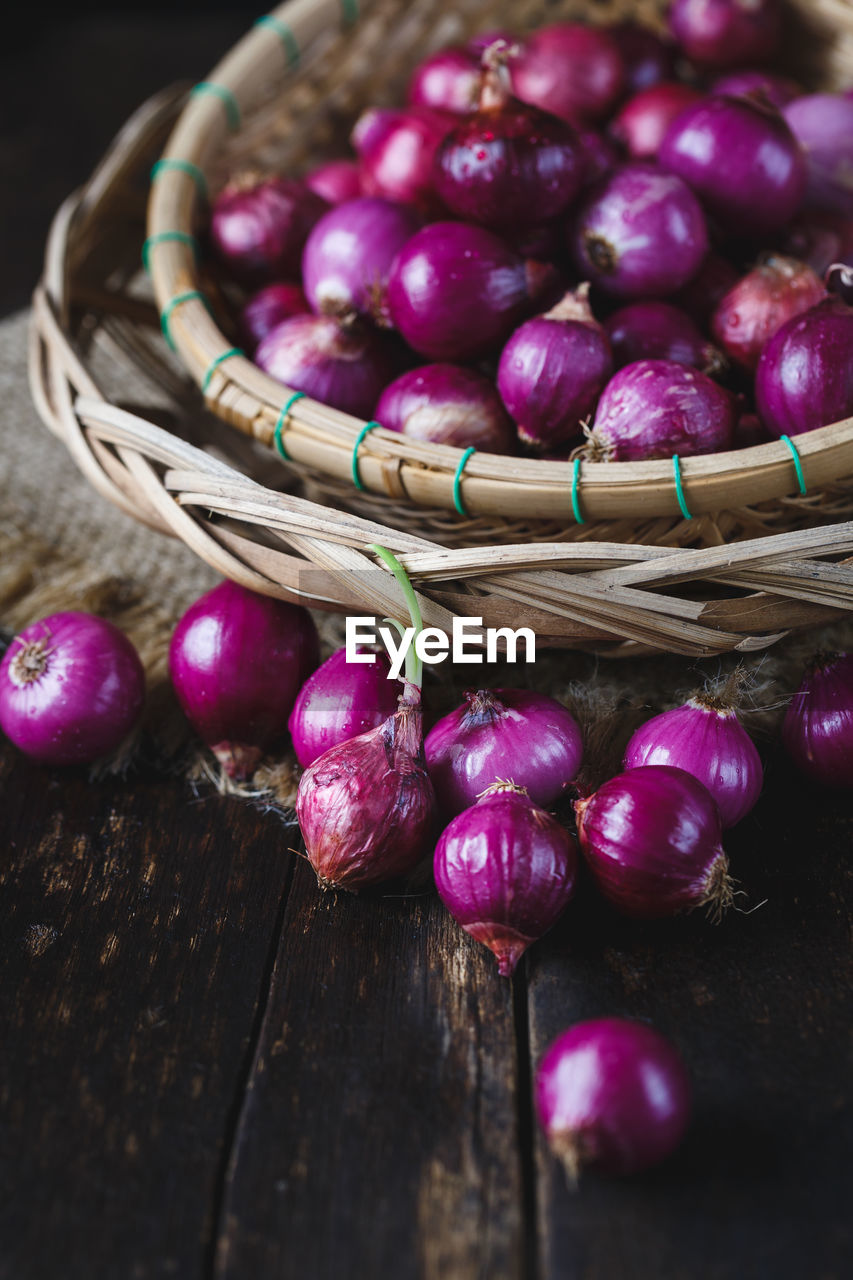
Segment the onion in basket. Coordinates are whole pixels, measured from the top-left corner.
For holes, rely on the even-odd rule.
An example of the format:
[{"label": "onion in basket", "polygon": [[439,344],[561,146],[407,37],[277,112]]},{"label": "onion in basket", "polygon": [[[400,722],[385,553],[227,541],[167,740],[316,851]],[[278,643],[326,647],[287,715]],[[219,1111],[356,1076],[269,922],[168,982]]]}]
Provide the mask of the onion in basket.
[{"label": "onion in basket", "polygon": [[260,285],[284,278],[292,279],[298,276],[303,248],[311,228],[328,208],[327,202],[301,182],[280,177],[260,178],[253,173],[232,178],[215,200],[211,214],[210,236],[213,247],[220,260],[234,278],[247,285]]},{"label": "onion in basket", "polygon": [[361,162],[362,183],[365,194],[381,196],[432,210],[436,204],[433,179],[433,164],[436,150],[451,126],[451,117],[422,108],[410,107],[406,109],[370,108],[361,115],[352,133],[352,142]]},{"label": "onion in basket", "polygon": [[853,310],[838,299],[830,299],[784,325],[766,345],[760,359],[756,377],[756,393],[758,412],[766,428],[775,436],[796,434],[841,420],[853,414]]},{"label": "onion in basket", "polygon": [[504,408],[493,381],[477,371],[446,363],[434,363],[406,371],[385,388],[376,407],[375,416],[382,426],[413,438],[463,448],[472,446],[480,450],[502,454],[511,453],[516,442],[513,425]]},{"label": "onion in basket", "polygon": [[702,68],[723,68],[741,66],[763,61],[773,56],[780,44],[781,16],[778,0],[674,0],[669,15],[670,29],[686,55]]},{"label": "onion in basket", "polygon": [[616,373],[601,395],[590,441],[592,454],[602,453],[607,460],[626,461],[669,457],[673,454],[687,455],[708,454],[731,447],[735,417],[733,397],[703,373],[668,360],[643,360],[627,366]]},{"label": "onion in basket", "polygon": [[612,109],[624,89],[625,67],[618,45],[605,29],[567,23],[558,23],[536,30],[527,40],[520,55],[511,65],[513,91],[521,99],[574,124],[598,120]]}]

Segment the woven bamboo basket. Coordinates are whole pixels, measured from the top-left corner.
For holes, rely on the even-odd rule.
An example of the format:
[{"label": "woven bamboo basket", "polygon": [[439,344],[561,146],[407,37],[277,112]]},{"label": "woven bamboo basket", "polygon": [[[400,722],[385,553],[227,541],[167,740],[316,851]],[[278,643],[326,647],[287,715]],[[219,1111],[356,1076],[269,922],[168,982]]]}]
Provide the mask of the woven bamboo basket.
[{"label": "woven bamboo basket", "polygon": [[[668,517],[583,527],[573,540],[523,516],[501,521],[501,540],[485,545],[491,517],[459,522],[452,512],[425,512],[414,529],[411,505],[378,495],[372,517],[347,511],[341,502],[311,502],[303,495],[335,482],[308,451],[308,442],[338,437],[349,468],[356,424],[317,405],[304,406],[287,437],[294,463],[284,463],[266,444],[274,417],[262,405],[245,434],[208,409],[244,405],[246,394],[218,365],[202,398],[186,356],[195,350],[199,368],[216,358],[218,332],[213,322],[185,307],[175,317],[181,360],[171,354],[160,333],[159,306],[140,264],[151,166],[169,137],[169,152],[187,125],[187,91],[170,89],[148,104],[130,121],[86,186],[59,209],[48,241],[43,278],[34,295],[30,352],[30,383],[38,412],[97,490],[135,518],[180,539],[219,572],[261,592],[330,610],[404,617],[403,593],[370,546],[380,544],[396,554],[416,585],[426,625],[451,630],[454,616],[482,617],[483,627],[533,627],[539,644],[583,648],[615,656],[660,651],[696,656],[763,649],[792,630],[838,621],[853,604],[853,522],[820,524],[825,500],[816,498],[812,526],[741,541],[704,547],[680,547]],[[303,42],[316,36],[331,57],[341,38],[327,23],[330,6],[301,3],[286,10]],[[191,285],[191,261],[175,242],[162,242],[154,258],[154,281]],[[406,476],[412,463],[372,446],[361,465],[379,488],[384,470]],[[252,51],[256,86],[280,76],[281,51],[260,28],[266,54],[260,68]],[[156,186],[156,198],[193,208],[191,185],[175,174]],[[384,31],[397,31],[398,5],[373,6],[384,24],[358,55],[363,59]],[[303,91],[316,105],[324,54]],[[211,151],[219,144],[213,102],[205,101]],[[449,473],[425,464],[412,469],[444,483]],[[409,524],[376,518],[400,506]],[[538,21],[541,5],[518,5],[521,15]],[[419,21],[425,6],[410,6]]]}]

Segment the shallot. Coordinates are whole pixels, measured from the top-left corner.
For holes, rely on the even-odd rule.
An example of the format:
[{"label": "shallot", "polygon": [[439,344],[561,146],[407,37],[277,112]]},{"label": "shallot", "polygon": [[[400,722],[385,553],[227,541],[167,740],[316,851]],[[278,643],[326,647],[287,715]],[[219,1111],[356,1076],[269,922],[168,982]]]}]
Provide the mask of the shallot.
[{"label": "shallot", "polygon": [[615,367],[620,368],[635,362],[650,359],[663,359],[699,369],[707,373],[717,372],[724,363],[722,355],[706,338],[688,314],[670,303],[659,301],[634,302],[614,312],[603,323],[610,340]]},{"label": "shallot", "polygon": [[674,0],[669,12],[669,20],[671,32],[689,59],[703,68],[721,69],[765,61],[774,55],[779,45],[781,26],[778,0]]},{"label": "shallot", "polygon": [[242,284],[258,286],[284,278],[298,277],[303,247],[311,229],[328,208],[326,201],[299,181],[278,177],[261,178],[254,174],[245,174],[232,179],[215,199],[211,213],[210,236],[214,250],[227,270]]},{"label": "shallot", "polygon": [[822,282],[811,268],[795,259],[778,255],[769,255],[745,276],[722,298],[713,315],[711,326],[714,337],[729,357],[747,369],[755,371],[764,345],[788,320],[813,308],[827,295]]},{"label": "shallot", "polygon": [[775,436],[799,434],[846,418],[853,414],[853,310],[837,298],[831,298],[783,325],[765,346],[759,361],[756,377],[756,402],[759,415],[766,428]]},{"label": "shallot", "polygon": [[360,159],[363,193],[415,205],[428,211],[436,205],[433,177],[434,158],[437,148],[453,123],[447,115],[424,108],[410,107],[405,109],[385,108],[369,108],[358,120],[352,133],[352,143]]},{"label": "shallot", "polygon": [[608,113],[620,97],[625,81],[625,66],[617,43],[605,29],[566,23],[559,23],[540,28],[531,34],[518,57],[511,64],[513,90],[518,97],[572,124],[595,121]]},{"label": "shallot", "polygon": [[605,388],[600,399],[590,440],[590,452],[613,462],[668,457],[673,454],[692,455],[712,453],[730,448],[735,420],[734,403],[730,394],[701,372],[670,360],[641,360],[618,371]]},{"label": "shallot", "polygon": [[446,363],[422,365],[405,372],[386,387],[377,403],[374,416],[385,428],[400,432],[408,437],[462,448],[473,447],[484,451],[503,454],[511,452],[515,443],[514,428],[492,380],[475,370]]},{"label": "shallot", "polygon": [[395,713],[401,688],[400,682],[390,678],[390,662],[385,654],[359,654],[360,661],[348,662],[346,648],[340,648],[309,676],[298,693],[288,720],[288,726],[298,763],[305,769],[330,748],[377,727]]},{"label": "shallot", "polygon": [[833,211],[848,218],[853,217],[853,100],[836,94],[815,94],[798,98],[784,108],[784,117],[804,151],[807,174],[806,202],[806,207]]},{"label": "shallot", "polygon": [[807,666],[801,684],[788,706],[782,729],[782,740],[786,750],[798,769],[813,781],[829,786],[847,788],[853,786],[853,655],[845,653],[822,653],[815,656]]}]

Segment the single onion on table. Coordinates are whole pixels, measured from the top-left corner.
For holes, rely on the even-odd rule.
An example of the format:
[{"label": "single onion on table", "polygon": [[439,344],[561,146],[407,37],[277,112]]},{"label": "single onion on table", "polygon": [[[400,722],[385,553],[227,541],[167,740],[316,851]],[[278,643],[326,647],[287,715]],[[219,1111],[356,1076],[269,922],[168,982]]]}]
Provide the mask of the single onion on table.
[{"label": "single onion on table", "polygon": [[822,653],[815,656],[806,667],[803,679],[786,712],[782,733],[784,747],[798,769],[811,780],[820,784],[840,788],[853,788],[853,655],[842,653]]},{"label": "single onion on table", "polygon": [[507,454],[513,451],[516,441],[514,428],[492,380],[477,371],[448,363],[437,363],[420,366],[401,375],[385,388],[376,406],[374,417],[384,427],[415,439],[462,448],[471,447],[488,452]]},{"label": "single onion on table", "polygon": [[681,455],[707,454],[730,448],[735,424],[735,408],[732,396],[703,373],[670,360],[642,360],[620,369],[607,385],[600,399],[593,427],[585,448],[590,457],[613,461],[633,461]]}]

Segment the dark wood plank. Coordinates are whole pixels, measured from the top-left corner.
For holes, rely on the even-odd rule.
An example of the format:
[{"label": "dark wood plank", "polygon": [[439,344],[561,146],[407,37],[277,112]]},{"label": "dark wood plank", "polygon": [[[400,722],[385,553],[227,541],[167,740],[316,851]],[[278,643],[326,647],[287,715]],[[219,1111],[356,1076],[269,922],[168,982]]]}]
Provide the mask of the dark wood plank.
[{"label": "dark wood plank", "polygon": [[176,1276],[189,1280],[207,1273],[206,1249],[232,1121],[251,1059],[258,995],[266,986],[292,861],[280,824],[239,802],[210,797],[196,803],[182,782],[140,777],[90,785],[83,773],[30,767],[6,745],[0,745],[0,933],[3,955],[3,1032],[0,1041],[0,1276],[62,1276],[67,1280]]},{"label": "dark wood plank", "polygon": [[818,795],[776,765],[767,794],[752,817],[725,840],[734,870],[754,903],[769,901],[751,915],[732,914],[717,928],[695,917],[658,926],[620,920],[586,891],[532,960],[530,987],[531,1052],[535,1064],[562,1028],[582,1018],[613,1014],[648,1019],[680,1046],[693,1074],[697,1100],[694,1125],[684,1147],[668,1164],[635,1179],[619,1181],[588,1175],[574,1194],[568,1190],[560,1168],[537,1138],[540,1259],[542,1280],[649,1280],[653,1278],[831,1280],[850,1273],[850,1152],[853,1141],[849,1032],[853,1003],[850,945],[851,824],[849,798]]},{"label": "dark wood plank", "polygon": [[300,863],[288,902],[270,999],[229,1175],[216,1273],[219,1280],[284,1277],[392,1277],[396,1280],[515,1280],[522,1275],[523,1239],[521,1179],[517,1150],[512,993],[486,952],[457,929],[434,895],[388,899],[320,894],[309,866]]}]

